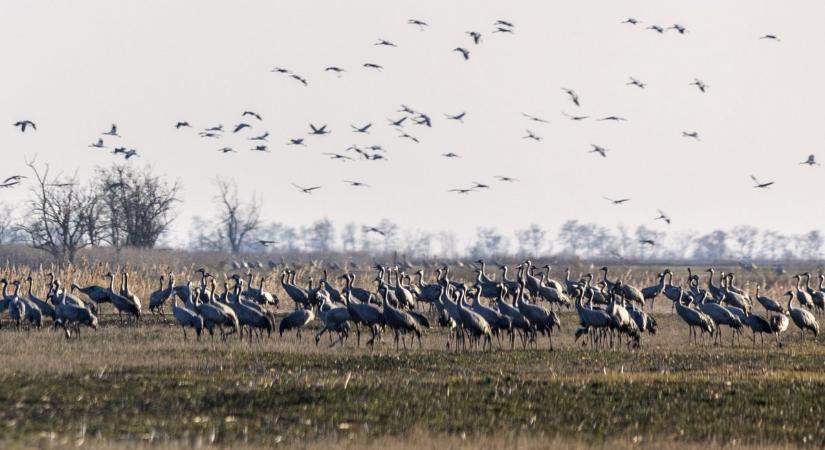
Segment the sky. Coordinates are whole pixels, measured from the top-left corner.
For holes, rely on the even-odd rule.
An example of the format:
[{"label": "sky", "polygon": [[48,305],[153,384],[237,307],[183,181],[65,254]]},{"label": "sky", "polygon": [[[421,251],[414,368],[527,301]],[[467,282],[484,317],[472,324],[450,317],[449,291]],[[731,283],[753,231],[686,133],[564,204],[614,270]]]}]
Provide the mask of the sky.
[{"label": "sky", "polygon": [[[236,180],[242,196],[261,195],[263,219],[299,226],[326,217],[340,223],[376,224],[385,217],[406,229],[451,230],[470,240],[479,226],[513,231],[535,223],[552,230],[570,218],[612,227],[621,224],[670,230],[727,228],[742,224],[791,233],[805,232],[825,222],[825,209],[817,206],[825,168],[799,165],[810,153],[825,161],[820,109],[825,102],[825,55],[824,1],[725,1],[390,1],[71,1],[9,0],[0,2],[0,141],[5,156],[0,175],[26,174],[25,159],[34,157],[58,171],[88,179],[95,169],[123,159],[109,153],[115,145],[139,150],[129,164],[147,165],[183,185],[171,245],[186,232],[193,216],[213,217],[216,175]],[[323,153],[343,153],[348,146],[382,145],[387,161],[334,162]],[[386,119],[401,119],[401,103],[431,116],[432,128],[406,123],[403,130],[421,140],[418,144],[402,138]],[[105,139],[108,150],[87,147],[115,122],[122,137]],[[29,193],[24,186],[1,192],[1,201],[19,205]],[[269,131],[268,153],[252,152],[249,137]],[[222,123],[227,130],[220,139],[200,138],[197,132]],[[283,66],[308,79],[308,87],[270,69]],[[10,124],[25,118],[37,122],[38,131],[22,133]],[[514,23],[514,34],[491,33],[498,18]],[[447,191],[470,186],[477,181],[492,187],[463,195]],[[329,136],[308,136],[309,124],[328,124]],[[671,29],[662,35],[645,28],[652,25],[687,27],[685,35]],[[769,189],[754,189],[749,175],[777,183]],[[659,208],[671,215],[672,226],[654,220]],[[606,159],[589,152],[592,143],[609,149]],[[350,126],[374,123],[368,135],[354,133]],[[581,99],[577,108],[561,88],[573,88]],[[323,186],[308,196],[291,185]],[[243,121],[254,126],[235,135],[230,128]],[[696,77],[709,85],[705,94],[690,84]],[[626,84],[631,76],[648,84],[644,90]],[[290,138],[306,138],[307,147],[285,145]],[[475,46],[466,31],[481,31],[482,42]],[[621,207],[610,204],[604,197],[632,199]],[[625,117],[625,123],[593,120],[610,115]],[[343,180],[368,182],[370,188],[351,188]],[[406,21],[417,18],[430,24],[423,31]],[[240,116],[247,109],[261,114],[263,121]],[[590,116],[580,123],[569,120],[562,113]],[[529,122],[522,113],[540,116],[550,123]],[[329,65],[346,69],[340,77],[323,69]],[[701,141],[682,137],[682,131],[698,131]],[[471,51],[467,62],[453,49],[458,46]],[[368,61],[383,66],[381,72],[361,67]],[[174,123],[186,120],[194,128],[175,130]],[[464,123],[444,118],[466,111]],[[377,39],[393,41],[398,47],[375,46]],[[495,175],[515,177],[519,182],[500,183]],[[638,26],[620,23],[630,16],[642,21]],[[527,128],[544,140],[523,139]],[[764,34],[776,34],[782,41],[759,40]],[[217,152],[228,145],[238,153]],[[441,157],[451,151],[461,158]]]}]

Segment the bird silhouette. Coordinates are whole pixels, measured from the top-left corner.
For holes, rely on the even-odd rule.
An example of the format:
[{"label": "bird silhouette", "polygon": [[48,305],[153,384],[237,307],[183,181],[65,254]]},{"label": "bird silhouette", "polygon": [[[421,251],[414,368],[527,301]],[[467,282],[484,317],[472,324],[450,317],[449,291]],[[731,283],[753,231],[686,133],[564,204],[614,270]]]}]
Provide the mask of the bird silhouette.
[{"label": "bird silhouette", "polygon": [[776,183],[772,181],[768,182],[760,182],[755,176],[751,175],[750,174],[750,178],[754,181],[755,185],[753,187],[758,189],[762,189],[767,188],[773,185]]},{"label": "bird silhouette", "polygon": [[549,123],[549,121],[545,120],[545,119],[534,116],[531,115],[526,113],[522,113],[522,115],[532,121],[536,122],[545,123]]},{"label": "bird silhouette", "polygon": [[675,24],[667,29],[671,29],[675,30],[680,34],[685,34],[687,31],[687,29],[683,26],[679,24]]},{"label": "bird silhouette", "polygon": [[221,123],[220,125],[209,128],[206,128],[205,131],[210,132],[223,132],[223,126]]},{"label": "bird silhouette", "polygon": [[503,27],[498,27],[492,32],[495,33],[503,33],[514,34],[514,31],[511,29]]},{"label": "bird silhouette", "polygon": [[323,69],[326,71],[330,71],[336,73],[339,77],[344,71],[345,73],[345,70],[339,67],[335,66],[330,66]]},{"label": "bird silhouette", "polygon": [[364,63],[362,67],[375,69],[380,71],[384,68],[383,67],[377,64],[371,63]]},{"label": "bird silhouette", "polygon": [[701,80],[697,78],[695,78],[693,82],[689,84],[691,85],[695,85],[704,94],[709,86],[706,84]]},{"label": "bird silhouette", "polygon": [[569,96],[571,100],[576,106],[580,106],[579,96],[578,95],[574,90],[567,88],[562,88],[563,91]]},{"label": "bird silhouette", "polygon": [[627,119],[622,117],[616,116],[606,116],[606,117],[598,119],[600,121],[626,121]]},{"label": "bird silhouette", "polygon": [[289,145],[300,145],[305,146],[304,139],[302,138],[296,138],[294,139],[290,139],[290,141],[286,144]]},{"label": "bird silhouette", "polygon": [[278,67],[273,67],[271,71],[272,72],[280,73],[284,73],[285,74],[290,73],[290,70],[284,68]]},{"label": "bird silhouette", "polygon": [[249,140],[254,141],[262,141],[266,142],[268,140],[269,132],[267,131],[261,135],[253,137],[250,137]]},{"label": "bird silhouette", "polygon": [[429,26],[427,23],[417,19],[410,19],[409,18],[408,23],[409,24],[415,25],[419,27],[419,29],[423,31],[425,27]]},{"label": "bird silhouette", "polygon": [[[409,139],[416,143],[419,143],[419,140],[415,137],[406,133],[402,132],[402,134],[398,137],[400,138],[404,138]],[[401,131],[400,129],[399,132]]]},{"label": "bird silhouette", "polygon": [[815,159],[815,155],[811,154],[810,154],[805,161],[804,161],[799,164],[805,164],[810,166],[819,165],[820,165]]},{"label": "bird silhouette", "polygon": [[527,131],[526,129],[527,135],[522,137],[524,139],[532,139],[538,142],[539,140],[540,142],[543,138],[534,134],[531,130],[527,129]]},{"label": "bird silhouette", "polygon": [[206,138],[220,138],[221,136],[220,134],[213,132],[208,132],[204,131],[199,133],[200,136]]},{"label": "bird silhouette", "polygon": [[303,77],[297,74],[291,74],[290,77],[296,80],[301,83],[305,86],[308,86],[308,84],[307,80]]},{"label": "bird silhouette", "polygon": [[380,39],[373,45],[380,46],[397,47],[397,45],[387,40],[383,39]]},{"label": "bird silhouette", "polygon": [[260,121],[262,118],[258,113],[251,111],[245,111],[242,113],[242,117],[245,116],[251,116],[255,118]]},{"label": "bird silhouette", "polygon": [[191,127],[191,125],[186,121],[180,121],[176,123],[175,128],[178,129],[185,127]]},{"label": "bird silhouette", "polygon": [[581,121],[585,120],[590,117],[588,116],[581,116],[571,115],[565,112],[562,112],[563,115],[574,121]]},{"label": "bird silhouette", "polygon": [[469,31],[465,33],[468,34],[473,40],[474,44],[478,45],[480,42],[482,37],[481,33],[474,31]]},{"label": "bird silhouette", "polygon": [[36,130],[37,129],[35,123],[29,120],[21,120],[23,121],[18,121],[13,124],[14,127],[19,127],[21,132],[25,132],[28,127],[30,127],[34,130]]},{"label": "bird silhouette", "polygon": [[360,133],[369,134],[369,129],[372,125],[372,123],[369,123],[361,127],[358,127],[354,125],[350,125],[352,126],[354,132]]},{"label": "bird silhouette", "polygon": [[664,212],[660,209],[658,210],[659,216],[654,219],[655,220],[662,220],[668,224],[668,225],[671,224],[671,220],[669,216]]},{"label": "bird silhouette", "polygon": [[471,189],[490,189],[490,186],[486,184],[477,182],[473,182],[473,185]]},{"label": "bird silhouette", "polygon": [[308,134],[315,135],[325,135],[330,133],[331,132],[326,130],[327,125],[326,124],[322,126],[319,128],[313,125],[314,124],[309,124],[312,131]]},{"label": "bird silhouette", "polygon": [[449,192],[455,192],[459,194],[467,194],[475,191],[474,190],[473,188],[456,188],[454,189],[450,189]]},{"label": "bird silhouette", "polygon": [[132,149],[130,149],[123,153],[124,159],[128,160],[133,157],[138,157],[139,155],[137,151],[138,150]]},{"label": "bird silhouette", "polygon": [[497,20],[494,24],[494,26],[501,26],[510,28],[514,28],[514,24],[508,21],[502,20]]},{"label": "bird silhouette", "polygon": [[116,124],[112,124],[110,130],[106,132],[103,132],[102,135],[117,137],[121,137],[117,132],[117,126]]},{"label": "bird silhouette", "polygon": [[242,129],[251,127],[252,126],[246,123],[241,123],[237,125],[236,125],[234,129],[233,128],[233,133],[236,133],[242,130]]},{"label": "bird silhouette", "polygon": [[514,182],[519,181],[515,178],[514,178],[506,176],[495,176],[499,181],[506,182]]},{"label": "bird silhouette", "polygon": [[689,132],[683,131],[682,134],[683,137],[693,138],[699,141],[701,140],[698,134],[699,133],[695,131]]},{"label": "bird silhouette", "polygon": [[251,149],[252,151],[265,152],[269,152],[266,145],[257,145]]},{"label": "bird silhouette", "polygon": [[648,30],[652,30],[660,34],[663,34],[665,30],[661,27],[657,25],[652,25],[647,27]]},{"label": "bird silhouette", "polygon": [[405,116],[400,119],[396,121],[394,121],[391,119],[387,119],[391,126],[399,127],[403,127],[403,122],[409,117]]},{"label": "bird silhouette", "polygon": [[602,197],[605,199],[611,202],[612,204],[617,205],[621,205],[631,200],[631,199],[628,198],[614,199],[607,197]]},{"label": "bird silhouette", "polygon": [[605,158],[607,157],[606,152],[609,150],[605,148],[594,144],[590,145],[594,148],[588,152],[591,153],[597,153],[601,155],[601,156]]},{"label": "bird silhouette", "polygon": [[760,40],[764,39],[771,40],[778,42],[780,42],[781,41],[779,37],[775,35],[771,34],[768,34],[764,35],[759,38]]},{"label": "bird silhouette", "polygon": [[273,240],[259,239],[258,242],[260,245],[265,246],[273,245],[278,243],[278,241],[277,240]]},{"label": "bird silhouette", "polygon": [[630,85],[636,86],[642,89],[646,88],[646,83],[644,83],[632,77],[629,77],[631,81],[625,84]]},{"label": "bird silhouette", "polygon": [[449,152],[441,155],[447,158],[460,158],[460,155],[457,154],[453,152]]},{"label": "bird silhouette", "polygon": [[466,112],[461,112],[460,114],[454,115],[445,114],[445,117],[449,120],[454,120],[459,121],[463,123],[463,120],[466,114]]},{"label": "bird silhouette", "polygon": [[457,47],[453,49],[453,50],[461,53],[465,61],[469,59],[470,52],[466,49],[461,47]]},{"label": "bird silhouette", "polygon": [[327,153],[323,153],[323,154],[331,157],[329,158],[335,160],[340,160],[343,162],[349,161],[353,161],[353,159],[348,156],[336,153]]},{"label": "bird silhouette", "polygon": [[655,241],[651,239],[641,239],[640,238],[639,243],[644,245],[655,246]]},{"label": "bird silhouette", "polygon": [[432,127],[432,123],[431,118],[427,115],[423,113],[418,113],[416,117],[413,118],[413,122],[418,125],[425,125],[428,127]]},{"label": "bird silhouette", "polygon": [[89,147],[98,148],[107,148],[104,144],[103,140],[104,139],[100,138],[94,143],[89,145]]},{"label": "bird silhouette", "polygon": [[321,186],[316,186],[305,188],[298,185],[294,183],[290,183],[302,192],[306,194],[310,194],[314,191],[321,188]]},{"label": "bird silhouette", "polygon": [[386,236],[386,232],[376,227],[372,226],[363,226],[362,229],[365,233],[374,233],[378,234],[382,236]]},{"label": "bird silhouette", "polygon": [[349,184],[353,187],[369,187],[369,185],[365,183],[358,181],[349,180],[345,180],[343,181]]},{"label": "bird silhouette", "polygon": [[217,150],[217,151],[221,152],[225,154],[230,152],[234,152],[234,150],[230,147],[224,147]]},{"label": "bird silhouette", "polygon": [[637,20],[637,19],[630,17],[620,23],[625,24],[637,25],[641,22]]}]

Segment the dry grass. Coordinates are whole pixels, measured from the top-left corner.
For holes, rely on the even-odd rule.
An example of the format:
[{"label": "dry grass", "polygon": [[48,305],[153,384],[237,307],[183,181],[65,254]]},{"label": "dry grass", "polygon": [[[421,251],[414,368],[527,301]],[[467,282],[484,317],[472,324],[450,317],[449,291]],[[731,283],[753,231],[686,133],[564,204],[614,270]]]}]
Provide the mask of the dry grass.
[{"label": "dry grass", "polygon": [[[766,340],[766,346],[753,348],[746,337],[734,347],[687,346],[687,327],[670,312],[670,301],[659,300],[655,311],[660,323],[658,335],[644,337],[642,350],[592,350],[573,343],[574,312],[562,311],[563,331],[553,340],[557,350],[550,352],[545,338],[537,351],[447,352],[444,330],[432,330],[423,337],[423,349],[397,352],[387,340],[375,350],[354,347],[354,338],[344,347],[331,347],[325,337],[317,347],[308,332],[301,343],[292,335],[253,342],[182,339],[181,329],[149,314],[140,323],[120,326],[106,304],[101,328],[96,332],[84,330],[80,340],[66,341],[60,333],[47,330],[17,333],[5,326],[0,335],[0,442],[10,446],[66,447],[81,443],[92,448],[159,446],[163,448],[195,447],[254,448],[279,444],[293,447],[396,448],[685,448],[727,446],[770,448],[825,444],[825,374],[825,352],[820,342],[799,342],[796,330],[784,337],[788,345],[781,349]],[[156,277],[170,268],[160,262],[129,263],[134,288],[144,300],[156,286]],[[59,272],[62,279],[86,284],[99,283],[108,266],[92,264]],[[787,280],[768,272],[740,273],[739,286],[766,283],[774,296],[788,288]],[[640,286],[651,284],[658,268],[635,267],[622,272],[622,277]],[[191,263],[174,267],[179,279],[188,279],[197,265]],[[6,266],[6,277],[25,277],[30,268]],[[290,303],[274,282],[270,287],[283,299],[279,315],[287,312]],[[41,285],[49,268],[32,270]],[[458,270],[452,277],[470,279],[468,270]],[[210,272],[223,274],[223,267],[209,267]],[[303,270],[299,278],[320,274]]]}]

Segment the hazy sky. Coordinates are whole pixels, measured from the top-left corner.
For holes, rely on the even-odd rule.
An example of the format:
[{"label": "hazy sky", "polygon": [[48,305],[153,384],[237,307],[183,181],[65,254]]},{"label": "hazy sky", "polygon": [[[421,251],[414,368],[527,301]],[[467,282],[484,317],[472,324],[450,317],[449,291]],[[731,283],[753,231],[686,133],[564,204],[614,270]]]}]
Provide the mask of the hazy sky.
[{"label": "hazy sky", "polygon": [[[646,224],[664,230],[666,225],[653,221],[658,207],[672,215],[674,229],[707,229],[745,224],[791,232],[806,231],[823,223],[825,211],[816,200],[823,190],[825,168],[799,165],[811,152],[824,161],[821,105],[825,103],[825,30],[823,1],[522,1],[517,2],[443,1],[70,1],[7,0],[0,3],[0,106],[0,139],[5,157],[1,175],[25,173],[24,156],[34,156],[65,172],[87,176],[95,166],[121,160],[106,152],[122,144],[141,154],[129,163],[149,165],[184,184],[177,229],[186,229],[193,215],[211,216],[214,176],[235,177],[243,194],[261,193],[265,219],[297,225],[323,218],[372,224],[385,217],[409,229],[454,230],[468,238],[479,225],[511,231],[535,222],[553,230],[566,219],[579,219],[609,226]],[[386,120],[403,117],[397,111],[402,103],[433,117],[433,128],[407,124],[404,130],[420,139],[420,145],[401,138]],[[323,152],[341,152],[351,145],[383,145],[388,161],[328,161]],[[115,122],[123,138],[106,138],[107,151],[87,147]],[[248,138],[268,130],[270,153],[251,152]],[[263,122],[245,118],[255,129],[231,134],[245,109],[261,113]],[[492,189],[463,196],[446,191],[478,181],[492,185]],[[231,130],[218,140],[198,137],[197,131],[219,124]],[[671,30],[662,35],[644,27],[677,23],[689,29],[683,36]],[[491,34],[498,18],[515,23],[515,35]],[[23,134],[10,125],[21,118],[36,121],[39,131]],[[288,68],[308,79],[308,87],[270,69],[275,66]],[[328,124],[331,136],[308,136],[309,123]],[[749,175],[777,182],[770,190],[754,190]],[[1,193],[9,201],[21,201],[28,190],[19,188]],[[310,196],[297,191],[290,183],[324,186]],[[353,134],[349,125],[373,123],[370,135]],[[593,143],[610,149],[607,159],[588,153]],[[611,206],[602,196],[632,198],[624,207]],[[576,89],[582,106],[573,105],[561,87]],[[689,84],[696,76],[710,85],[705,95]],[[343,179],[362,180],[372,188],[348,188]],[[549,124],[530,123],[521,112],[548,118]],[[413,17],[430,23],[424,32],[406,22]],[[631,75],[649,85],[643,90],[625,84]],[[628,118],[627,122],[593,121],[609,114]],[[561,112],[591,116],[581,123],[568,120]],[[340,77],[322,69],[333,64],[348,70]],[[475,46],[465,31],[481,31],[482,43]],[[307,147],[285,146],[294,137],[306,137]],[[443,118],[464,111],[468,114],[463,124]],[[458,46],[471,50],[469,62],[451,50]],[[398,44],[397,49],[373,45],[380,37]],[[515,176],[519,183],[501,184],[494,175]],[[699,131],[701,143],[681,136],[682,131]],[[186,119],[195,128],[174,130],[174,123]],[[527,127],[545,140],[523,140]],[[361,67],[368,61],[385,67],[381,72]],[[644,22],[636,26],[619,23],[629,16]],[[757,39],[764,34],[777,34],[782,42]],[[225,155],[215,150],[228,145],[239,153]],[[447,152],[459,153],[460,160],[440,157]]]}]

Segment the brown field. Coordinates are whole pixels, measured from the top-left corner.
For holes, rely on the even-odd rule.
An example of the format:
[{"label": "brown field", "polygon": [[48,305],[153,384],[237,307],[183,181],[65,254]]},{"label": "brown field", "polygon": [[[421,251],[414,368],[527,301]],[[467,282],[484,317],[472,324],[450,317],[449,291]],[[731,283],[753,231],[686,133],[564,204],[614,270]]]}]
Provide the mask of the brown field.
[{"label": "brown field", "polygon": [[[727,446],[777,448],[825,445],[825,348],[820,340],[801,342],[793,324],[783,338],[787,345],[779,349],[770,338],[753,348],[748,330],[734,346],[686,345],[687,327],[671,311],[671,302],[661,297],[655,307],[660,332],[643,338],[641,350],[594,350],[574,343],[572,335],[577,320],[574,311],[561,311],[562,331],[556,333],[552,353],[543,337],[537,350],[505,350],[457,352],[445,349],[446,331],[432,328],[424,335],[423,348],[397,352],[389,338],[375,349],[355,348],[354,336],[343,346],[332,346],[325,336],[318,347],[308,332],[300,343],[292,334],[252,343],[208,338],[184,341],[180,327],[148,314],[137,324],[119,325],[111,305],[103,305],[102,327],[97,331],[83,330],[81,339],[68,341],[51,329],[13,332],[4,313],[0,341],[0,442],[6,447],[57,447],[81,445],[93,448],[215,446],[229,448],[291,447],[398,448],[686,448]],[[129,281],[144,301],[157,284],[156,277],[171,264],[179,279],[194,277],[195,259],[184,255],[164,264],[162,255],[127,266],[136,276]],[[777,298],[791,286],[787,276],[768,271],[738,271],[737,284],[752,291],[757,281],[769,287],[765,293]],[[91,264],[58,271],[62,280],[101,284],[105,265]],[[660,268],[635,267],[610,273],[641,287],[649,285]],[[276,281],[267,286],[281,298],[279,316],[291,310],[291,302]],[[36,294],[43,297],[46,267],[35,267]],[[26,277],[30,267],[6,265],[5,273],[8,278]],[[216,256],[206,267],[215,274],[232,273]],[[471,281],[468,269],[459,269],[451,277]],[[299,280],[320,274],[306,268],[299,272]],[[677,284],[686,277],[686,268],[675,268]],[[358,285],[365,287],[369,272],[362,273]],[[577,267],[573,274],[596,270]],[[555,279],[564,275],[554,268]]]}]

